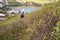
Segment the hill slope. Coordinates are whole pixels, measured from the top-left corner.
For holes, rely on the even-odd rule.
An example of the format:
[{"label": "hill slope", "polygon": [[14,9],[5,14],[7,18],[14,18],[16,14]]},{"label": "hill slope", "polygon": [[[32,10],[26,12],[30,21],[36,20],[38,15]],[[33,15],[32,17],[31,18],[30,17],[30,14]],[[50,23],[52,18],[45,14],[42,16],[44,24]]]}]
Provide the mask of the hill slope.
[{"label": "hill slope", "polygon": [[[50,3],[55,1],[53,0],[16,0],[19,2],[23,2],[21,1],[26,2],[31,2],[42,3]],[[57,1],[59,0],[54,0]]]},{"label": "hill slope", "polygon": [[[28,14],[27,15],[26,13],[24,18],[20,18],[18,15],[9,19],[7,19],[9,20],[2,23],[4,25],[0,25],[1,26],[0,29],[0,40],[55,40],[55,38],[51,36],[51,33],[53,29],[53,27],[58,26],[55,24],[58,24],[56,23],[60,21],[60,6],[58,5],[60,2],[58,3],[57,4],[58,8],[57,6],[56,10],[54,4],[46,4],[42,10],[37,10],[39,11],[32,12]],[[4,24],[7,23],[9,24]]]}]

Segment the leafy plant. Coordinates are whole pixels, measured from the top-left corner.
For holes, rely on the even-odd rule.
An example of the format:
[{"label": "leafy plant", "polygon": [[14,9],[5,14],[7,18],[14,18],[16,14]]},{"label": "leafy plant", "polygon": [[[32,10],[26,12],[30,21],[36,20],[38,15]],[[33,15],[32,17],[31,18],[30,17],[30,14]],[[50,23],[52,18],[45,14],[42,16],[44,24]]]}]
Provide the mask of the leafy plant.
[{"label": "leafy plant", "polygon": [[54,27],[51,37],[52,35],[53,39],[58,40],[60,40],[60,22],[58,22],[57,25],[57,27]]}]

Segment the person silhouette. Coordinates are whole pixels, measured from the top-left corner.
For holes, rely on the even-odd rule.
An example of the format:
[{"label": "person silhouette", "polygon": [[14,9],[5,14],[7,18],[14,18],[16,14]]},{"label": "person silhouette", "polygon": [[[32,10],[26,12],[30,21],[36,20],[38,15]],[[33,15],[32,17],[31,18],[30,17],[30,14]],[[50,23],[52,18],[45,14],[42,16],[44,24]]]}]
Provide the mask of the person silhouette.
[{"label": "person silhouette", "polygon": [[20,15],[21,18],[24,18],[24,10],[26,9],[22,9]]},{"label": "person silhouette", "polygon": [[21,18],[24,18],[24,12],[21,13]]}]

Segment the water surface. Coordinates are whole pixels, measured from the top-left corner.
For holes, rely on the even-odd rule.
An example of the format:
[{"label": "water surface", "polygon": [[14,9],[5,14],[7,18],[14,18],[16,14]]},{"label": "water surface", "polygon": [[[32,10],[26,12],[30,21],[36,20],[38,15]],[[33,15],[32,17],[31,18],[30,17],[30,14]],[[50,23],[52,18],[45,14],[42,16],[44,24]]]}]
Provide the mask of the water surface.
[{"label": "water surface", "polygon": [[12,13],[13,12],[18,13],[19,11],[24,10],[25,13],[27,13],[40,9],[39,7],[32,7],[26,6],[28,7],[9,7],[13,10],[10,10],[7,12]]}]

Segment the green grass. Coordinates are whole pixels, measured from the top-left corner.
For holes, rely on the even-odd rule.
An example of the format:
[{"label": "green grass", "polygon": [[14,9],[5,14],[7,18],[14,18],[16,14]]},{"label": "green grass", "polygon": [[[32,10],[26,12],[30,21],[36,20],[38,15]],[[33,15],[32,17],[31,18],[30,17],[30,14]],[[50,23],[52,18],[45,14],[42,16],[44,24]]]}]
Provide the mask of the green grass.
[{"label": "green grass", "polygon": [[18,6],[22,6],[22,4],[17,2],[8,2],[8,6],[12,6],[13,7]]},{"label": "green grass", "polygon": [[[54,38],[54,34],[52,34],[53,36],[51,36],[51,32],[54,32],[55,31],[55,29],[53,30],[53,28],[56,26],[59,27],[58,29],[60,28],[60,26],[55,25],[60,21],[60,8],[59,8],[60,6],[59,5],[57,5],[58,6],[57,8],[55,6],[54,2],[53,4],[46,4],[46,5],[44,5],[43,9],[40,10],[37,10],[38,11],[30,12],[29,14],[25,14],[25,17],[24,18],[21,18],[18,15],[20,15],[18,14],[13,17],[7,19],[7,20],[0,22],[0,31],[2,32],[0,33],[0,40],[3,40],[6,39],[6,40],[17,40],[17,39],[20,39],[20,40],[34,40],[35,38],[36,40],[55,40],[56,39],[56,40],[59,40],[60,36],[57,37],[55,38]],[[60,25],[60,23],[59,24]],[[3,39],[3,38],[5,38]],[[57,3],[56,4],[57,4]],[[56,9],[55,8],[56,8]],[[55,32],[56,33],[56,32]],[[58,34],[59,34],[59,33]]]},{"label": "green grass", "polygon": [[[12,22],[12,25],[15,21],[19,20],[19,15],[20,14],[16,15],[10,18],[7,17],[6,20],[2,21],[0,21],[0,25],[7,25],[8,23],[11,24]],[[17,20],[17,18],[18,18],[18,19]]]}]

